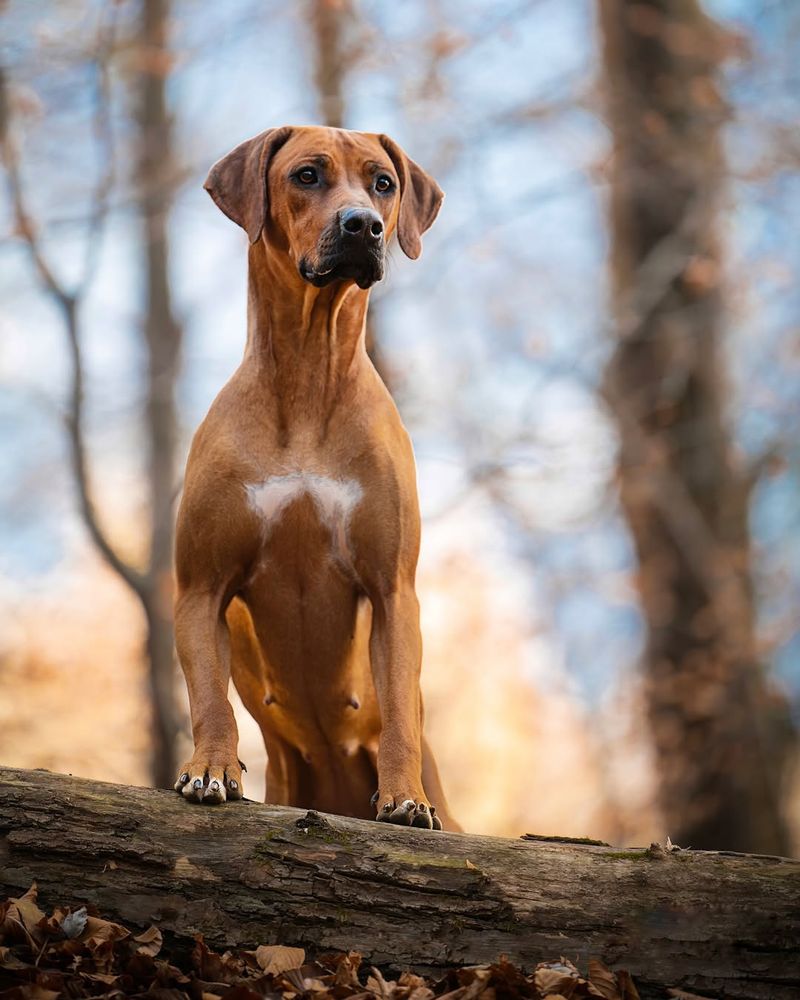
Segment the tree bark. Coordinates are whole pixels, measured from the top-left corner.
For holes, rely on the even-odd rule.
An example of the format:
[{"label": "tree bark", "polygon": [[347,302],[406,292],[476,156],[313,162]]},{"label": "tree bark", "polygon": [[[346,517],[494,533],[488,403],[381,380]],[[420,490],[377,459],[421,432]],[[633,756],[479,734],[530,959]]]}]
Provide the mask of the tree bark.
[{"label": "tree bark", "polygon": [[606,373],[605,393],[620,434],[619,477],[621,499],[638,556],[640,593],[647,631],[644,665],[649,718],[661,779],[661,800],[668,830],[678,841],[696,847],[786,853],[789,839],[780,809],[783,773],[792,733],[785,704],[771,689],[756,648],[754,603],[750,579],[749,478],[739,466],[726,420],[721,338],[724,325],[720,256],[716,227],[724,170],[719,132],[727,111],[715,82],[722,35],[695,0],[600,0],[598,5],[613,152],[611,178],[612,281],[617,328],[616,346]]},{"label": "tree bark", "polygon": [[0,770],[0,892],[17,895],[36,879],[44,905],[92,903],[106,916],[132,924],[154,923],[179,941],[201,932],[216,947],[278,943],[322,950],[358,950],[375,965],[434,973],[458,965],[489,963],[502,954],[527,969],[561,955],[625,967],[634,975],[643,997],[662,996],[666,985],[718,996],[780,1000],[796,997],[800,979],[800,862],[777,858],[690,852],[672,854],[431,832],[244,802],[217,807],[192,806],[175,793],[98,783],[43,771]]}]

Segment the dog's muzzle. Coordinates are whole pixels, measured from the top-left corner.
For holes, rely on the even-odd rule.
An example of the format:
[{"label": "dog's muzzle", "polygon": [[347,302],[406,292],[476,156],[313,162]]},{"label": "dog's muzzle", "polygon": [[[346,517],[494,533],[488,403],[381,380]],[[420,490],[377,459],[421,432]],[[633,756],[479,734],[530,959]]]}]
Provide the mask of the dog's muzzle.
[{"label": "dog's muzzle", "polygon": [[383,278],[385,247],[384,227],[382,218],[371,208],[354,207],[341,210],[331,224],[322,234],[317,247],[317,261],[313,262],[306,256],[300,262],[299,269],[302,277],[317,287],[323,287],[336,280],[352,279],[364,290]]}]

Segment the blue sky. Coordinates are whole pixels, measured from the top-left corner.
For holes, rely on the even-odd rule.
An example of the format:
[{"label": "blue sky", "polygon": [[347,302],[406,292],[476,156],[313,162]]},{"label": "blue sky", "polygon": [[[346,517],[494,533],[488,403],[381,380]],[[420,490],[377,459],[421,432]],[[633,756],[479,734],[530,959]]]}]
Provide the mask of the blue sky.
[{"label": "blue sky", "polygon": [[[478,488],[467,497],[469,515],[494,525],[476,559],[509,568],[511,584],[530,594],[533,619],[547,622],[553,650],[567,665],[587,699],[596,702],[637,659],[642,630],[635,604],[620,595],[616,581],[632,567],[632,553],[611,485],[616,439],[594,391],[609,349],[602,163],[608,138],[597,108],[597,51],[592,4],[583,0],[360,3],[363,56],[347,84],[348,126],[390,133],[439,178],[448,193],[443,211],[416,264],[395,251],[387,282],[373,296],[385,348],[397,376],[398,400],[416,445],[422,503],[432,541],[443,518],[464,516],[461,497],[470,468],[495,460],[512,468],[519,516],[500,514]],[[797,120],[798,9],[790,3],[714,0],[707,9],[750,38],[751,58],[730,64],[725,77],[735,111],[725,137],[735,177],[727,188],[723,227],[732,290],[728,345],[733,427],[743,452],[755,456],[777,439],[785,464],[756,490],[752,519],[761,620],[791,622],[772,658],[800,704],[800,649],[793,609],[800,606],[800,399],[797,360],[800,183],[796,164],[755,179],[742,176],[759,156],[774,157],[774,131]],[[172,270],[177,306],[186,328],[185,364],[180,389],[185,441],[241,355],[244,335],[245,239],[214,207],[201,187],[207,166],[236,143],[270,125],[317,120],[305,29],[293,6],[237,1],[215,5],[176,4],[175,42],[180,57],[169,87],[187,177],[172,215]],[[7,206],[1,206],[0,463],[0,597],[32,586],[58,586],[59,573],[80,535],[60,419],[66,383],[64,337],[55,312],[39,295],[17,241],[9,237]],[[88,121],[92,75],[60,54],[79,43],[92,3],[34,4],[10,2],[6,21],[19,26],[5,54],[14,83],[42,106],[26,125],[26,181],[53,260],[62,274],[74,274],[80,258],[81,219],[91,168]],[[92,458],[100,499],[123,520],[141,510],[141,445],[137,420],[143,358],[136,336],[140,293],[134,234],[122,184],[84,316]],[[453,53],[433,71],[426,41],[433,35],[452,41]],[[124,80],[116,79],[118,143],[125,148]],[[521,108],[547,103],[559,111],[519,122]]]}]

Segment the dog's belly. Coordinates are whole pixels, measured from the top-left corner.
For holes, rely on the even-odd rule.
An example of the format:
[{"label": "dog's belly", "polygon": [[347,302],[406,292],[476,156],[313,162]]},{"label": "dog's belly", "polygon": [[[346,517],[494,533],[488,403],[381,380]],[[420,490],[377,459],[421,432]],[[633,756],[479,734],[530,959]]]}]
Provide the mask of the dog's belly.
[{"label": "dog's belly", "polygon": [[[298,472],[288,476],[274,477],[247,487],[249,500],[263,522],[260,556],[241,595],[252,621],[252,639],[258,649],[246,658],[248,697],[244,701],[263,727],[297,748],[308,762],[331,753],[353,756],[363,747],[374,751],[380,729],[380,718],[370,669],[368,646],[371,611],[368,601],[359,593],[348,536],[349,519],[362,494],[358,483]],[[239,689],[242,668],[234,666],[234,678]]]}]

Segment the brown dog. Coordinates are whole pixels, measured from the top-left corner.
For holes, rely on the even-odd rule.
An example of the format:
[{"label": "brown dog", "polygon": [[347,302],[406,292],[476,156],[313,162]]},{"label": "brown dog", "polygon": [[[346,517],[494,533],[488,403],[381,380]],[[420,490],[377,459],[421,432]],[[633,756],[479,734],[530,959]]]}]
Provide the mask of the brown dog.
[{"label": "brown dog", "polygon": [[268,756],[267,801],[368,818],[377,804],[377,819],[429,828],[458,828],[448,814],[436,766],[423,735],[420,689],[421,644],[415,583],[420,527],[412,447],[394,404],[365,351],[364,330],[370,286],[383,276],[386,243],[396,229],[401,248],[412,259],[421,253],[421,234],[433,224],[443,196],[436,183],[388,137],[334,129],[287,127],[269,130],[239,146],[213,166],[205,185],[216,204],[249,235],[248,335],[243,363],[218,396],[196,434],[189,456],[177,529],[176,643],[189,690],[195,749],[174,787],[189,800],[215,803],[242,796],[237,727],[227,693],[229,676],[262,730]]}]

